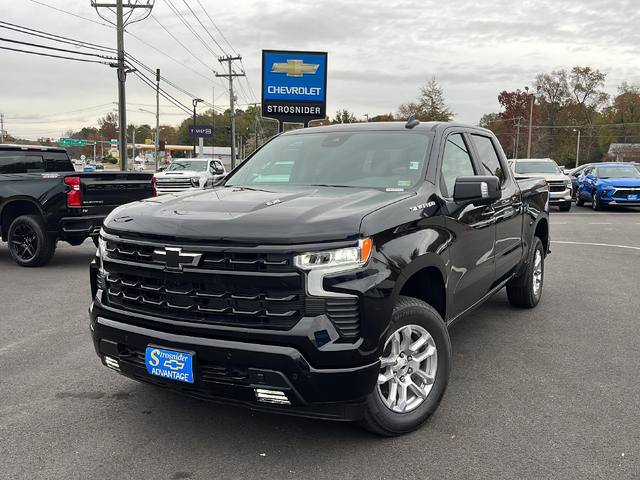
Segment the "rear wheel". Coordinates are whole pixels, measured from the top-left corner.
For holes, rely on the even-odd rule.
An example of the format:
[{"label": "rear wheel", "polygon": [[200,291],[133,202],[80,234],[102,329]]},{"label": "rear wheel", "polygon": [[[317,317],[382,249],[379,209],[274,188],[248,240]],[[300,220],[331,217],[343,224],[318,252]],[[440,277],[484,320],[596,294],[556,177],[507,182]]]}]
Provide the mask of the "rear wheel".
[{"label": "rear wheel", "polygon": [[422,425],[436,409],[442,399],[448,382],[451,363],[451,349],[449,336],[444,322],[438,313],[428,304],[415,298],[400,296],[392,315],[389,333],[385,342],[377,385],[367,399],[367,411],[364,418],[360,423],[365,428],[382,436],[395,436],[410,432]]},{"label": "rear wheel", "polygon": [[596,189],[595,188],[592,194],[592,206],[593,210],[597,211],[601,211],[603,210],[603,206]]},{"label": "rear wheel", "polygon": [[526,308],[533,308],[539,303],[542,294],[544,275],[544,252],[542,243],[538,237],[534,237],[534,240],[529,255],[527,268],[524,274],[524,278],[520,278],[517,280],[524,280],[523,284],[519,286],[515,286],[507,285],[507,294],[509,302],[515,307]]},{"label": "rear wheel", "polygon": [[37,267],[42,266],[49,262],[53,256],[56,246],[56,239],[48,235],[43,221],[39,216],[33,215],[24,215],[15,219],[10,226],[8,236],[8,240],[10,252],[15,262],[19,265],[25,267]]}]

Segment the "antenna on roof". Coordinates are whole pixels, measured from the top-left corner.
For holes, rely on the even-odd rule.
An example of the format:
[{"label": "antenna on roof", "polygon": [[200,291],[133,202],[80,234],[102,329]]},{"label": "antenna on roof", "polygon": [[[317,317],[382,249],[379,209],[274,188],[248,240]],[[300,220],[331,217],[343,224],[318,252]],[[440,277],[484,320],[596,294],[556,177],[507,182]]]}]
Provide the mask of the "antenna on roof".
[{"label": "antenna on roof", "polygon": [[415,115],[411,115],[408,120],[406,124],[405,123],[405,128],[409,129],[413,129],[415,127],[420,124],[420,121],[416,119],[415,120]]}]

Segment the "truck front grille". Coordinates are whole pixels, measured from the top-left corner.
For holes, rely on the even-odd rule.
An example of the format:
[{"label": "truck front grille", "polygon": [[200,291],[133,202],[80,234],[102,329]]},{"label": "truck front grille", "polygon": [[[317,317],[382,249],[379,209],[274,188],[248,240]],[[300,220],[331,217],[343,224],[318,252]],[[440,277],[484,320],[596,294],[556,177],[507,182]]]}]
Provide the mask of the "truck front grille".
[{"label": "truck front grille", "polygon": [[156,182],[156,187],[158,191],[163,192],[180,192],[188,189],[192,187],[191,181],[188,177],[187,179],[176,179],[173,181],[157,179]]},{"label": "truck front grille", "polygon": [[279,329],[288,329],[294,326],[304,314],[304,290],[300,281],[288,282],[296,285],[283,286],[277,281],[261,286],[242,285],[239,277],[234,285],[234,278],[221,275],[211,275],[209,279],[195,278],[187,273],[179,274],[167,274],[138,268],[136,272],[115,272],[112,267],[105,279],[107,298],[110,306],[140,313],[178,320],[203,323]]},{"label": "truck front grille", "polygon": [[549,187],[549,191],[552,192],[564,192],[567,188],[564,182],[550,181],[549,183],[548,181]]}]

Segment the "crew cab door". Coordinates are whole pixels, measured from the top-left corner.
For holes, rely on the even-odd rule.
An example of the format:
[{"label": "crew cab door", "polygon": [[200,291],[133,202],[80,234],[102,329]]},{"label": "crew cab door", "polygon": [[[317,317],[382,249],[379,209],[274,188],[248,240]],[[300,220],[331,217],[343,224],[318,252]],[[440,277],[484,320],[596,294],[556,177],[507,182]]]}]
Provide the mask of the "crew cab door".
[{"label": "crew cab door", "polygon": [[470,132],[471,142],[474,148],[476,161],[483,175],[492,175],[499,178],[501,189],[501,198],[489,207],[489,211],[495,222],[495,262],[496,270],[495,283],[499,282],[510,275],[521,260],[523,253],[522,235],[523,229],[522,198],[520,190],[509,170],[506,163],[500,154],[494,138],[480,133]]},{"label": "crew cab door", "polygon": [[438,178],[440,193],[445,203],[445,227],[454,234],[455,240],[449,250],[450,257],[449,286],[452,293],[449,297],[449,318],[452,319],[472,306],[488,293],[493,283],[495,276],[494,249],[495,237],[495,220],[491,206],[470,204],[458,205],[453,200],[454,185],[457,177],[479,175],[481,172],[472,160],[468,137],[461,131],[451,130],[446,133],[440,155]]}]

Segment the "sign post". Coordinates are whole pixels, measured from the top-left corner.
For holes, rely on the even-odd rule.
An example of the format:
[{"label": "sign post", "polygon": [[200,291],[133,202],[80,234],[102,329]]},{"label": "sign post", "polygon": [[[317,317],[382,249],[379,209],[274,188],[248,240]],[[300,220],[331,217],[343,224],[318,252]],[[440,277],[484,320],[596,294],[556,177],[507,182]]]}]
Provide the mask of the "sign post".
[{"label": "sign post", "polygon": [[279,121],[279,131],[283,131],[285,123],[302,123],[306,128],[310,120],[326,118],[326,106],[327,70],[328,54],[324,52],[307,52],[263,50],[262,81],[262,117],[273,118]]}]

